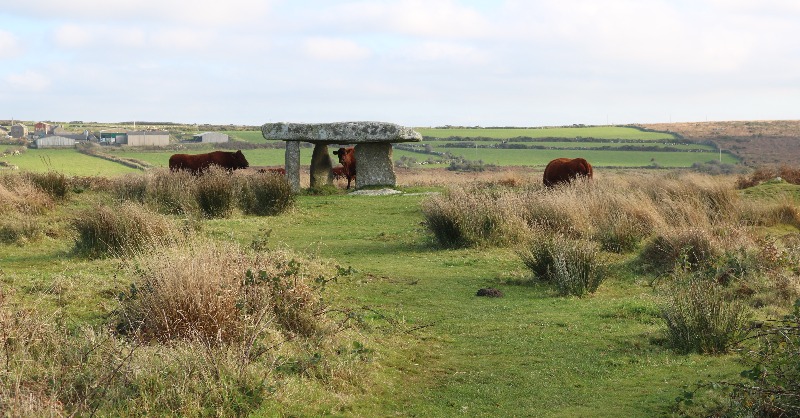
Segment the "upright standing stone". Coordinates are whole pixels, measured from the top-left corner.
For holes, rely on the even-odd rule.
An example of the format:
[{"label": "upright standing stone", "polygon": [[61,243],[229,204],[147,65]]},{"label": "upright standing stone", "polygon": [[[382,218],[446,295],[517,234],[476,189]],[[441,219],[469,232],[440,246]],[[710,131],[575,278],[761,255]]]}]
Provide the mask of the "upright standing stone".
[{"label": "upright standing stone", "polygon": [[295,141],[286,141],[285,158],[285,168],[287,179],[295,192],[300,190],[299,164],[300,152],[300,143]]},{"label": "upright standing stone", "polygon": [[317,143],[314,148],[312,155],[310,171],[310,188],[318,187],[332,184],[332,160],[328,151],[328,146],[325,144]]},{"label": "upright standing stone", "polygon": [[394,186],[396,183],[396,177],[393,168],[393,162],[392,157],[393,149],[391,143],[365,143],[355,145],[355,157],[357,164],[356,182],[355,186],[357,189],[365,186]]}]

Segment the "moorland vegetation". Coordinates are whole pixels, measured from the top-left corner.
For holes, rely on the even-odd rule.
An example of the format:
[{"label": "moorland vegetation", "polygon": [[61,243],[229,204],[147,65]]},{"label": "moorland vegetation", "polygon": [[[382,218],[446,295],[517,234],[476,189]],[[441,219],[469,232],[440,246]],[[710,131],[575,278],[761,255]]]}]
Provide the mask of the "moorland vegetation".
[{"label": "moorland vegetation", "polygon": [[[404,186],[403,190],[435,193],[380,198],[348,196],[334,190],[295,195],[281,176],[216,170],[199,177],[159,169],[115,177],[71,177],[53,171],[6,173],[0,176],[0,247],[7,257],[0,269],[0,408],[14,415],[336,415],[447,414],[553,415],[593,411],[604,416],[744,414],[773,415],[798,413],[797,369],[792,366],[799,344],[796,301],[800,295],[800,210],[791,184],[773,179],[718,177],[682,172],[602,173],[593,180],[550,189],[540,186],[538,174],[502,174],[449,186],[442,171]],[[505,298],[475,304],[474,289],[487,283],[504,289]],[[737,191],[736,184],[750,189],[781,186],[768,195]],[[361,220],[342,230],[343,214],[357,212]],[[616,392],[620,385],[633,385],[630,392]],[[702,363],[703,373],[691,374]]]}]

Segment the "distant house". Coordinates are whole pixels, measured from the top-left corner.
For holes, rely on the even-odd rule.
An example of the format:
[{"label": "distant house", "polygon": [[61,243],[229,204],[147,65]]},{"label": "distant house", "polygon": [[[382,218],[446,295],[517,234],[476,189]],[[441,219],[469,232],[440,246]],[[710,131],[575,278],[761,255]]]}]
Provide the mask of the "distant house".
[{"label": "distant house", "polygon": [[197,141],[204,143],[225,143],[229,142],[229,137],[227,134],[216,132],[206,132],[194,136],[193,138]]},{"label": "distant house", "polygon": [[41,122],[34,124],[34,132],[37,136],[42,137],[49,135],[54,133],[54,127],[51,125],[47,123]]},{"label": "distant house", "polygon": [[18,123],[11,126],[10,134],[12,138],[23,138],[27,137],[28,133],[28,128],[24,125],[20,123]]},{"label": "distant house", "polygon": [[36,148],[42,149],[43,148],[57,148],[74,147],[76,142],[75,138],[71,138],[55,135],[38,138],[34,141]]},{"label": "distant house", "polygon": [[132,131],[127,133],[125,142],[120,142],[120,138],[117,136],[117,143],[127,144],[129,146],[164,146],[169,145],[169,134],[165,131]]}]

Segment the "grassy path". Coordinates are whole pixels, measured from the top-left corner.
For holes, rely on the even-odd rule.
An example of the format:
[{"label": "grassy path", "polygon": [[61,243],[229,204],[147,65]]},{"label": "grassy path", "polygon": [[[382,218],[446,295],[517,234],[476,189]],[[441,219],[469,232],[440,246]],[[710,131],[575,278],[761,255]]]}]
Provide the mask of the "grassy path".
[{"label": "grassy path", "polygon": [[[683,385],[740,371],[732,357],[680,356],[654,342],[660,337],[660,321],[649,286],[631,277],[613,277],[594,295],[583,299],[555,297],[549,288],[531,284],[514,252],[508,249],[441,250],[432,245],[421,226],[420,196],[375,197],[335,196],[329,197],[302,197],[294,214],[277,217],[211,221],[208,231],[247,242],[271,229],[270,246],[286,246],[336,260],[342,267],[352,266],[358,273],[336,284],[338,299],[349,306],[368,306],[370,310],[405,322],[403,328],[415,331],[385,335],[376,350],[380,366],[375,369],[377,385],[350,405],[353,416],[454,416],[664,416]],[[503,298],[493,299],[474,297],[477,288],[495,286],[507,295]]]}]

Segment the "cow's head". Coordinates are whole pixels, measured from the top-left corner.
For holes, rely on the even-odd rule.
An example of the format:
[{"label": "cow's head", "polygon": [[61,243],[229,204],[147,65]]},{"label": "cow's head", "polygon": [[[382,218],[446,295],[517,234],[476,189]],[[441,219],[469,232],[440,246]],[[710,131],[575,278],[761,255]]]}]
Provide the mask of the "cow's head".
[{"label": "cow's head", "polygon": [[345,164],[346,159],[347,161],[347,156],[350,155],[350,159],[352,160],[352,156],[354,152],[354,148],[350,147],[352,148],[340,148],[337,150],[333,152],[333,154],[338,156],[339,163],[341,164]]},{"label": "cow's head", "polygon": [[233,155],[233,161],[234,163],[232,168],[237,169],[244,168],[248,168],[249,164],[241,150],[237,150]]}]

